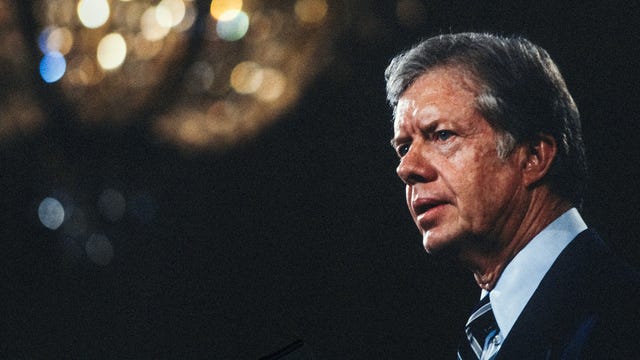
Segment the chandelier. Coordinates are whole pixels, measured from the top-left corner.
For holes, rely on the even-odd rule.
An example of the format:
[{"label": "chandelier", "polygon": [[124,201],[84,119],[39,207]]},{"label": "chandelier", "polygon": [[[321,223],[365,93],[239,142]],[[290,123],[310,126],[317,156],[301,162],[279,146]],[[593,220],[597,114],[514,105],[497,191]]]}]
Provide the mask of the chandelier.
[{"label": "chandelier", "polygon": [[[58,0],[22,1],[0,0],[0,69],[0,110],[4,115],[0,121],[0,142],[42,128],[52,121],[65,121],[76,127],[141,127],[163,140],[188,149],[224,149],[252,137],[292,106],[313,76],[326,64],[330,37],[332,7],[324,0],[154,0]],[[52,108],[63,109],[64,119],[52,117]]]}]

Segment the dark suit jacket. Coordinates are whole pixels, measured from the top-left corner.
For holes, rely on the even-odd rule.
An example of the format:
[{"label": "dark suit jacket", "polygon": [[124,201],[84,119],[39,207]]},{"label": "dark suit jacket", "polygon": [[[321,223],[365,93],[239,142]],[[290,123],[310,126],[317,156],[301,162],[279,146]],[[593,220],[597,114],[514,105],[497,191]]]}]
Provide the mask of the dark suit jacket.
[{"label": "dark suit jacket", "polygon": [[497,360],[516,359],[640,359],[640,274],[617,259],[593,230],[586,230],[580,234],[565,248],[543,279],[514,325],[497,355]]}]

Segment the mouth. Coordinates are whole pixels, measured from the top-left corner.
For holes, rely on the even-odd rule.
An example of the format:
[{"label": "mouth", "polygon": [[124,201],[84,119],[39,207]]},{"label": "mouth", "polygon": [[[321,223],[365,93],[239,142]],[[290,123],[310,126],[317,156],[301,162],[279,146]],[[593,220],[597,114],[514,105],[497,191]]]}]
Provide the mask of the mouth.
[{"label": "mouth", "polygon": [[438,206],[442,205],[447,202],[443,200],[434,199],[430,198],[421,198],[415,200],[412,205],[415,214],[420,215]]},{"label": "mouth", "polygon": [[443,205],[447,204],[447,201],[441,199],[429,198],[420,198],[413,201],[412,206],[417,221],[421,224],[426,226],[434,221],[436,215],[439,209],[441,209]]}]

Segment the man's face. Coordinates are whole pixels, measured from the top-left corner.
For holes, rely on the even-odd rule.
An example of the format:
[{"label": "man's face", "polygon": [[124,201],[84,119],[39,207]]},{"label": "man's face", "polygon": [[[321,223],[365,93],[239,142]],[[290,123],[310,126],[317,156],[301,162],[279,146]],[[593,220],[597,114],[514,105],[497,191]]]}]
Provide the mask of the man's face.
[{"label": "man's face", "polygon": [[434,253],[444,250],[464,250],[470,247],[491,247],[510,240],[526,207],[522,174],[523,164],[522,151],[517,147],[506,160],[498,157],[496,145],[497,133],[474,107],[474,97],[473,84],[458,71],[450,68],[436,68],[419,77],[403,94],[396,108],[393,145],[401,159],[396,173],[406,183],[406,201],[414,221],[423,236],[423,244],[428,253]]}]

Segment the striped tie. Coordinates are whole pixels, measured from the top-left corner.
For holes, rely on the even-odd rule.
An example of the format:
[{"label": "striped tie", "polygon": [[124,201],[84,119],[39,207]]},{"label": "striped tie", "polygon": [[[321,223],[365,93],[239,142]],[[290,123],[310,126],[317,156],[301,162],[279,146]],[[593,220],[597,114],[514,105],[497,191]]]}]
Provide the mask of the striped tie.
[{"label": "striped tie", "polygon": [[489,296],[487,294],[480,302],[477,309],[471,315],[465,326],[465,331],[468,342],[463,341],[458,352],[458,359],[464,359],[462,360],[472,359],[476,360],[481,358],[485,342],[488,336],[498,328],[489,300]]}]

